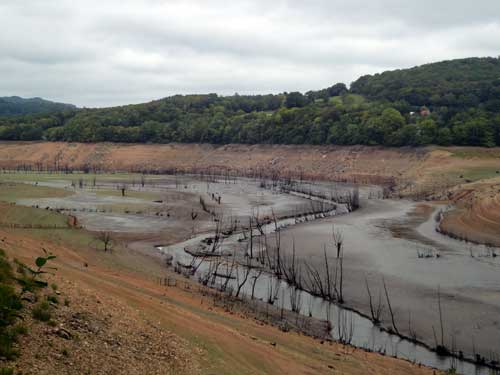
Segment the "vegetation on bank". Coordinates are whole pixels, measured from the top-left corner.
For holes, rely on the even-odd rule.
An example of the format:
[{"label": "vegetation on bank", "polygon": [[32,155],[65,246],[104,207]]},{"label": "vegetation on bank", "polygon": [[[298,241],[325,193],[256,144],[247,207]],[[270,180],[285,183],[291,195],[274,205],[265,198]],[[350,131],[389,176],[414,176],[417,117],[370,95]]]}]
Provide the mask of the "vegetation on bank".
[{"label": "vegetation on bank", "polygon": [[234,96],[222,97],[215,94],[201,95],[175,96],[143,104],[109,108],[72,110],[49,114],[0,118],[0,140],[38,140],[92,142],[143,142],[164,143],[173,142],[225,144],[229,143],[312,144],[415,146],[429,144],[486,146],[500,145],[500,58],[471,58],[441,62],[404,70],[398,70],[370,76],[364,76],[353,82],[350,89],[341,83],[320,91],[282,93],[277,95]]},{"label": "vegetation on bank", "polygon": [[[23,323],[26,312],[27,306],[31,305],[31,313],[34,319],[45,322],[51,322],[53,308],[48,302],[56,303],[57,299],[54,295],[48,295],[43,298],[38,294],[41,289],[47,288],[48,284],[43,278],[43,274],[55,269],[46,265],[56,257],[46,252],[44,256],[36,258],[34,267],[30,267],[17,261],[12,262],[7,257],[4,251],[0,248],[0,374],[7,374],[12,373],[12,369],[3,367],[2,360],[10,360],[18,356],[17,344],[19,335],[29,332]],[[15,262],[16,268],[12,267]]]}]

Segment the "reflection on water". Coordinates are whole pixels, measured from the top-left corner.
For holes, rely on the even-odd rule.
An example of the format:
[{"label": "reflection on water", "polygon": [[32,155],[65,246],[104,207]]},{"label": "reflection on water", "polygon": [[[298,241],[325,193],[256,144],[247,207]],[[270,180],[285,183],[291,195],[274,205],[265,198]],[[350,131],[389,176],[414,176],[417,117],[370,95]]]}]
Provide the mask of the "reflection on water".
[{"label": "reflection on water", "polygon": [[[447,370],[454,366],[459,373],[484,375],[491,374],[498,374],[497,371],[457,359],[441,357],[423,346],[384,331],[375,325],[368,319],[355,312],[348,310],[303,291],[296,293],[291,286],[269,274],[262,274],[257,280],[253,291],[255,298],[265,301],[269,298],[271,293],[275,296],[274,305],[281,306],[290,311],[294,310],[305,316],[310,316],[317,319],[330,321],[330,334],[333,339],[350,342],[354,346],[382,353],[443,370]],[[178,261],[184,264],[189,264],[193,258],[184,251],[185,248],[195,246],[211,235],[200,235],[187,241],[170,246],[159,248],[163,253],[173,255],[174,262]],[[235,270],[240,273],[234,278],[228,281],[228,287],[237,289],[237,280],[243,280],[245,270],[241,267]],[[211,271],[209,262],[203,262],[197,270],[197,275],[201,276]],[[241,293],[248,297],[252,295],[252,286],[249,282],[244,284]],[[226,240],[225,246],[230,246],[230,242],[236,242],[239,235],[234,235]],[[280,221],[280,226],[287,226],[293,223],[291,219]],[[250,280],[257,275],[257,271],[251,269],[249,279]],[[268,226],[265,230],[270,231],[272,226]],[[274,288],[274,292],[270,292],[270,286]],[[281,292],[276,292],[277,286]]]}]

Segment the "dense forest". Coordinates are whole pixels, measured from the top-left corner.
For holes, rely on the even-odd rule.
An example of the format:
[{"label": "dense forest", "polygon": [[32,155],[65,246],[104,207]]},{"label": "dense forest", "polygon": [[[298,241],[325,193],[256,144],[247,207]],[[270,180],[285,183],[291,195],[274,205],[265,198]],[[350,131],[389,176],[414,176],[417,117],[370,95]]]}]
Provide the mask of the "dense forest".
[{"label": "dense forest", "polygon": [[48,113],[70,109],[75,109],[76,107],[72,105],[54,102],[38,98],[25,99],[17,96],[10,97],[0,97],[0,116],[13,116],[40,113]]},{"label": "dense forest", "polygon": [[333,144],[345,145],[358,144],[395,146],[436,144],[445,145],[455,144],[492,147],[500,144],[500,58],[468,58],[425,65],[410,69],[391,71],[359,78],[348,87],[340,83],[319,91],[282,93],[276,95],[234,96],[202,95],[174,96],[144,104],[98,109],[72,109],[45,114],[35,114],[11,117],[0,117],[0,140],[33,140],[99,142],[103,141],[122,142],[150,142],[157,143],[180,142],[212,143]]}]

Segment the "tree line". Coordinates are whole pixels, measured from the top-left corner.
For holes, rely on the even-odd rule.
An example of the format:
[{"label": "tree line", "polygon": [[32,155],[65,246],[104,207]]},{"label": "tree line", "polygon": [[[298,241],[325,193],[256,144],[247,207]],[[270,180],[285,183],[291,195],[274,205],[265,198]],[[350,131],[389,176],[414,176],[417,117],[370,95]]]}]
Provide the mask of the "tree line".
[{"label": "tree line", "polygon": [[500,144],[500,58],[473,58],[442,62],[404,70],[398,70],[370,76],[364,76],[352,83],[349,90],[345,84],[339,83],[325,89],[316,91],[246,96],[236,94],[232,96],[206,95],[178,95],[142,104],[99,109],[73,109],[47,114],[35,114],[13,117],[0,117],[0,140],[36,140],[89,142],[166,143],[175,142],[225,144],[229,143],[308,144],[415,146],[431,144],[480,146],[491,147]]}]

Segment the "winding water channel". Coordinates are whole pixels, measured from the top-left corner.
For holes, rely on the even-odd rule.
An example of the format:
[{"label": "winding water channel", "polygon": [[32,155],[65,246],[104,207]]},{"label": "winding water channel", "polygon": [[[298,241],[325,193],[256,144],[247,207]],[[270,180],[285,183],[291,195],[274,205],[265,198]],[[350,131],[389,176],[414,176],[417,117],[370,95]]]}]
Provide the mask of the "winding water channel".
[{"label": "winding water channel", "polygon": [[[344,307],[336,305],[302,291],[300,314],[323,320],[329,318],[332,328],[330,334],[334,340],[352,334],[352,345],[445,370],[453,366],[462,374],[499,374],[495,370],[463,360],[441,357],[427,348],[435,347],[434,330],[439,331],[437,292],[439,287],[444,319],[444,341],[446,346],[462,352],[466,358],[474,358],[477,353],[488,361],[497,360],[500,352],[500,257],[487,256],[489,249],[455,240],[436,232],[434,214],[418,214],[418,205],[411,201],[382,199],[380,190],[376,187],[360,188],[361,208],[349,214],[341,203],[335,210],[326,205],[322,208],[331,210],[323,215],[301,217],[298,221],[293,216],[321,207],[325,199],[319,198],[352,189],[357,187],[326,182],[301,182],[300,189],[288,194],[261,186],[262,182],[250,179],[239,178],[230,183],[215,180],[203,181],[196,176],[160,176],[142,190],[152,192],[174,192],[174,199],[167,203],[170,208],[177,203],[183,207],[184,201],[176,199],[183,192],[209,200],[213,194],[222,197],[222,204],[214,204],[215,208],[227,218],[235,218],[244,224],[255,212],[265,217],[274,212],[279,217],[291,217],[279,220],[282,251],[289,252],[296,247],[297,259],[321,267],[324,261],[323,247],[331,248],[332,227],[343,232],[345,255]],[[175,230],[191,223],[149,214],[129,214],[121,212],[102,212],[98,209],[104,205],[123,204],[130,206],[147,203],[152,211],[162,209],[165,203],[147,202],[143,199],[101,196],[90,190],[78,191],[71,187],[70,180],[48,182],[44,185],[75,190],[76,194],[63,198],[31,199],[17,202],[28,205],[40,205],[71,212],[89,229],[144,233]],[[382,280],[386,281],[399,331],[408,338],[414,330],[421,345],[389,333],[368,320],[369,312],[366,281],[375,297],[381,294]],[[176,263],[191,264],[192,258],[184,249],[196,248],[214,234],[209,228],[214,223],[206,223],[198,229],[206,232],[182,242],[159,248],[162,253],[171,255]],[[256,282],[255,297],[264,301],[269,297],[269,285],[280,285],[282,292],[277,294],[274,304],[291,310],[290,287],[270,274],[263,274]],[[237,232],[223,239],[223,249],[244,251],[245,241],[243,234]],[[262,228],[272,242],[274,224],[268,224]],[[390,322],[386,306],[381,320],[383,326],[390,327]],[[200,276],[208,271],[210,262],[203,262],[197,271]],[[101,189],[112,189],[118,181],[101,182]],[[251,282],[243,286],[242,294],[251,296]],[[436,212],[442,207],[432,206],[430,210]],[[259,242],[259,233],[255,232],[255,241]]]},{"label": "winding water channel", "polygon": [[[494,261],[480,258],[485,250],[482,246],[472,246],[446,237],[436,232],[432,216],[426,220],[417,220],[408,215],[416,207],[412,202],[362,198],[362,208],[357,212],[348,214],[341,208],[320,218],[309,216],[307,220],[284,219],[278,221],[284,248],[296,246],[299,256],[322,262],[322,243],[328,243],[333,224],[343,232],[348,250],[346,257],[346,308],[326,301],[301,290],[301,301],[300,314],[323,320],[330,320],[332,328],[330,334],[333,339],[342,339],[346,335],[352,335],[351,345],[444,370],[454,367],[461,374],[499,374],[496,370],[460,359],[440,356],[430,349],[434,341],[427,340],[423,346],[382,329],[365,316],[367,299],[362,276],[375,279],[380,275],[387,279],[394,302],[396,314],[403,315],[401,306],[410,307],[414,314],[428,313],[422,321],[435,319],[436,311],[427,311],[429,305],[435,304],[435,289],[438,284],[442,288],[446,314],[452,316],[452,303],[458,303],[458,310],[475,314],[475,308],[486,312],[485,318],[497,319],[495,315],[490,315],[490,306],[494,311],[498,306],[481,297],[489,287],[496,294],[500,279],[497,265]],[[279,285],[282,292],[276,294],[275,306],[283,306],[288,310],[292,310],[290,286],[267,272],[257,280],[254,292],[255,297],[264,301],[269,298],[269,285]],[[184,249],[195,248],[214,234],[209,232],[180,243],[158,248],[161,252],[171,255],[175,263],[190,264],[193,259]],[[242,233],[236,233],[224,239],[223,248],[232,249],[244,240]],[[209,272],[209,262],[203,262],[197,270],[197,276]],[[252,287],[249,281],[243,287],[242,292],[248,299],[252,292]],[[416,318],[413,323],[419,333],[426,332],[420,319]],[[403,224],[406,229],[405,233],[391,233],[391,228]],[[433,257],[422,259],[417,256],[418,251],[428,251]],[[456,343],[457,332],[452,330],[456,353],[463,348]],[[272,235],[274,224],[269,224],[264,227],[265,232]],[[470,290],[483,290],[471,300]],[[494,342],[499,336],[493,335],[491,341],[489,337],[483,342]],[[228,284],[236,288],[237,280],[230,280]],[[477,253],[477,257],[470,257],[471,250]],[[252,270],[249,279],[258,271]],[[410,335],[403,329],[399,329],[406,335]],[[401,295],[400,290],[408,291]]]}]

